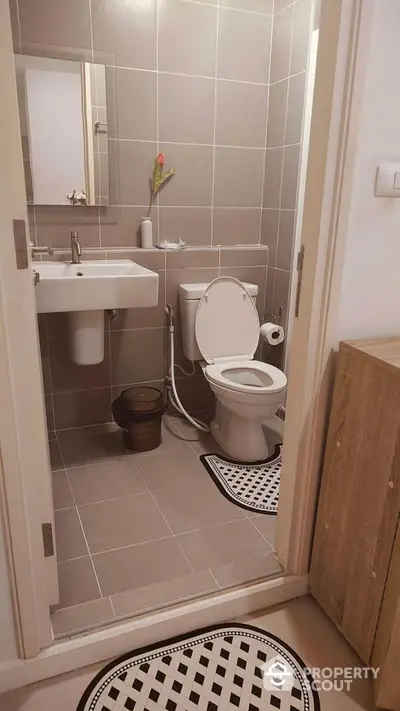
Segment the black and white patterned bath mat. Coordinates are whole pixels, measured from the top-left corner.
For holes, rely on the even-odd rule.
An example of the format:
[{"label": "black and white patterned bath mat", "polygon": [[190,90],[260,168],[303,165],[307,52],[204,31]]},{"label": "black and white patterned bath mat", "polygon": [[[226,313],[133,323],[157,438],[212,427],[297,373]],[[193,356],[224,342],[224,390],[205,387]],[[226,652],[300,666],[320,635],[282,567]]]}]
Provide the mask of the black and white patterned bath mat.
[{"label": "black and white patterned bath mat", "polygon": [[94,678],[78,704],[77,711],[205,711],[257,711],[270,709],[284,711],[320,711],[318,694],[312,687],[312,680],[302,660],[284,641],[261,629],[243,624],[227,624],[205,629],[185,635],[127,654],[108,665]]},{"label": "black and white patterned bath mat", "polygon": [[264,461],[256,463],[243,463],[231,460],[217,454],[207,454],[199,456],[201,461],[222,493],[233,503],[248,510],[262,514],[276,514],[278,507],[280,478],[282,457],[282,445],[277,445],[273,455]]}]

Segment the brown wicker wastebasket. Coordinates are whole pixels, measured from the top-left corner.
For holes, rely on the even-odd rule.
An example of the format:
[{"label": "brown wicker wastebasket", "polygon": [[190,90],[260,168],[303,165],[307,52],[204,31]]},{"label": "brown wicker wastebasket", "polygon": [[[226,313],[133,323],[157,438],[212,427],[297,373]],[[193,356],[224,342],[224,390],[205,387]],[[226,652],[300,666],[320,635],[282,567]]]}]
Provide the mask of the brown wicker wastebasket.
[{"label": "brown wicker wastebasket", "polygon": [[115,421],[124,431],[123,435],[125,445],[128,449],[141,452],[153,450],[161,445],[161,422],[164,411],[163,395],[161,391],[155,388],[138,386],[125,390],[113,403],[112,408]]}]

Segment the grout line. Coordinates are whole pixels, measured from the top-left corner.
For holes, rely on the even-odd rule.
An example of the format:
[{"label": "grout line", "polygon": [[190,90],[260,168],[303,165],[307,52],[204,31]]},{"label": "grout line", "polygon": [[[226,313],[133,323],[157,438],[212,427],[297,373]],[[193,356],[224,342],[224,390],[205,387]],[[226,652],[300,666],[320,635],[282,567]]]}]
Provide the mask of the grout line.
[{"label": "grout line", "polygon": [[108,600],[109,600],[113,615],[117,618],[118,617],[115,611],[114,605],[112,599],[112,595],[110,595],[108,596]]},{"label": "grout line", "polygon": [[249,15],[255,15],[261,17],[271,17],[271,13],[263,13],[255,11],[243,9],[244,8],[236,8],[228,6],[220,6],[219,1],[221,0],[217,0],[217,3],[205,2],[197,0],[180,0],[183,2],[209,7],[216,8],[220,7],[224,10],[228,12],[236,12]]},{"label": "grout line", "polygon": [[[286,10],[292,7],[297,4],[299,0],[292,0],[289,4],[280,10],[275,14],[275,11],[274,13],[274,17],[282,13]],[[275,0],[274,1],[274,11],[275,9]]]},{"label": "grout line", "polygon": [[213,579],[217,587],[217,589],[221,589],[221,587],[212,571],[211,567],[210,569],[209,567],[208,571]]},{"label": "grout line", "polygon": [[168,521],[156,499],[152,492],[149,488],[145,479],[141,477],[139,469],[134,465],[147,490],[147,491],[158,510],[164,521],[171,533],[171,534],[189,566],[191,573],[195,572],[194,569],[180,543],[177,539]]},{"label": "grout line", "polygon": [[211,189],[211,214],[210,237],[210,242],[213,246],[214,236],[214,218],[215,196],[215,180],[216,158],[216,151],[217,147],[216,143],[217,127],[217,111],[218,89],[218,79],[217,81],[218,67],[219,39],[219,15],[220,11],[219,4],[219,0],[218,3],[216,13],[216,39],[215,46],[214,69],[215,78],[214,79],[214,105],[213,128],[212,164]]},{"label": "grout line", "polygon": [[[174,72],[159,70],[158,73],[161,75],[173,76],[197,79],[204,79],[212,81],[215,79],[226,82],[241,84],[247,84],[266,87],[269,85],[265,82],[256,82],[247,80],[235,79],[219,76],[206,75],[188,74],[180,72]],[[153,74],[157,73],[156,69],[135,68],[116,65],[108,64],[104,64],[105,67],[115,70],[120,69],[126,71],[148,73]],[[271,17],[267,16],[263,15],[263,17]]]},{"label": "grout line", "polygon": [[[274,86],[277,84],[282,83],[303,74],[307,74],[307,70],[301,70],[301,71],[291,74],[290,74],[284,78],[275,81],[270,83],[270,86]],[[292,29],[292,34],[291,45],[290,49],[289,62],[291,62],[292,45],[294,28],[294,24],[293,22]]]},{"label": "grout line", "polygon": [[[210,148],[219,148],[241,150],[260,151],[264,151],[264,146],[238,145],[225,144],[207,143],[197,143],[189,142],[169,141],[163,140],[161,143],[167,145],[193,147]],[[111,142],[126,143],[130,143],[153,144],[159,146],[158,142],[155,140],[148,140],[129,138],[117,138],[113,137],[108,140]]]},{"label": "grout line", "polygon": [[[78,518],[81,528],[90,559],[100,595],[101,598],[103,598],[103,594],[101,588],[97,574],[94,564],[92,556],[88,542],[78,508],[72,486],[69,478],[67,468],[65,473],[75,505]],[[61,448],[60,446],[60,451],[62,460],[65,467],[65,463]]]},{"label": "grout line", "polygon": [[252,525],[253,527],[256,531],[267,544],[268,546],[274,554],[275,556],[275,551],[272,545],[266,537],[257,528],[255,523],[253,523],[253,517],[248,516],[247,519]]}]

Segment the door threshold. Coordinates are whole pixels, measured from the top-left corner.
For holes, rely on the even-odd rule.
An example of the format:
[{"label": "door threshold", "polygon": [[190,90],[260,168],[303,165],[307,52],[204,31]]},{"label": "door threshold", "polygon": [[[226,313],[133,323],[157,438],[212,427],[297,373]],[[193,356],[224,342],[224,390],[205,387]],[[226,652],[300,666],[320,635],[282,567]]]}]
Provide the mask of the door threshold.
[{"label": "door threshold", "polygon": [[131,650],[152,644],[158,641],[206,626],[228,621],[287,601],[307,594],[308,575],[302,576],[283,576],[256,582],[184,603],[171,608],[153,612],[83,634],[73,638],[57,641],[32,659],[0,664],[0,694],[7,691],[117,657]]}]

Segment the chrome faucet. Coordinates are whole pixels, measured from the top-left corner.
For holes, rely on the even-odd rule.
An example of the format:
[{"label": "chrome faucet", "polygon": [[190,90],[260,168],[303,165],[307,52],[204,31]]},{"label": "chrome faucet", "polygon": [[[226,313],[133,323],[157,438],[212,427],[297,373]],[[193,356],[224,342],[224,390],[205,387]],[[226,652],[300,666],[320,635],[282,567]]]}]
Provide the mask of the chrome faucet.
[{"label": "chrome faucet", "polygon": [[81,260],[80,258],[82,254],[82,250],[77,231],[71,231],[70,235],[71,237],[71,253],[72,257],[71,262],[73,264],[80,264]]}]

